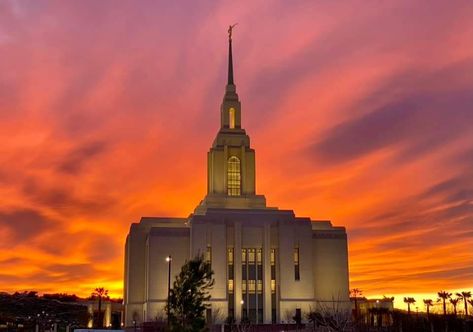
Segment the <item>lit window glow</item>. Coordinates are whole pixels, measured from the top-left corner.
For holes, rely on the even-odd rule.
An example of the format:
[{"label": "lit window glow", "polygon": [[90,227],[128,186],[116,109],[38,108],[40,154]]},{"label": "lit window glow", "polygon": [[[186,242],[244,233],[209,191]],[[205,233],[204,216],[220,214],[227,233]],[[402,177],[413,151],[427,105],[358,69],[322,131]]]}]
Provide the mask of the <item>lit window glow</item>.
[{"label": "lit window glow", "polygon": [[297,247],[295,248],[294,249],[294,266],[295,280],[298,281],[300,280],[300,274],[299,257],[299,248]]},{"label": "lit window glow", "polygon": [[233,156],[228,159],[227,176],[227,192],[229,196],[240,196],[241,192],[241,178],[240,165],[240,161],[237,157]]},{"label": "lit window glow", "polygon": [[230,129],[234,129],[235,127],[235,114],[236,112],[234,108],[230,108],[229,111],[229,127]]}]

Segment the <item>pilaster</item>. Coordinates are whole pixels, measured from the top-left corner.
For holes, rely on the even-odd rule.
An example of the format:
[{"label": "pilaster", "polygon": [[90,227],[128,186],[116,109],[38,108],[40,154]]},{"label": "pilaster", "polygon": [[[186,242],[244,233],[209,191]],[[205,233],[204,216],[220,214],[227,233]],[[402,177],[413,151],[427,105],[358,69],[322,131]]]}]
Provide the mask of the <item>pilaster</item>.
[{"label": "pilaster", "polygon": [[234,245],[234,285],[235,307],[235,318],[238,323],[241,320],[241,316],[242,304],[241,305],[242,297],[242,287],[241,289],[242,281],[242,273],[241,268],[242,270],[241,253],[242,249],[241,246],[242,240],[241,238],[242,234],[241,223],[237,222],[234,225],[234,234],[235,238]]},{"label": "pilaster", "polygon": [[271,316],[271,274],[270,253],[271,249],[270,232],[270,224],[264,224],[263,243],[263,260],[264,268],[263,293],[264,323],[269,325],[272,321]]},{"label": "pilaster", "polygon": [[244,195],[247,193],[246,182],[247,173],[246,164],[246,149],[244,145],[242,143],[241,148],[241,167],[240,171],[241,175],[241,194]]},{"label": "pilaster", "polygon": [[226,195],[228,191],[227,184],[227,173],[228,155],[228,147],[225,143],[224,147],[224,151],[223,170],[223,190],[225,195]]}]

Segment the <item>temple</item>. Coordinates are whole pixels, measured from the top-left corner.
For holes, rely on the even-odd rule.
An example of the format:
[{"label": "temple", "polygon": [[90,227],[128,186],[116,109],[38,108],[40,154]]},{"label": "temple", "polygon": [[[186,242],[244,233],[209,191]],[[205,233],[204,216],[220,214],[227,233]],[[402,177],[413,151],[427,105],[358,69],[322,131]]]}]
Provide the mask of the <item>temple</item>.
[{"label": "temple", "polygon": [[213,323],[221,323],[228,317],[233,317],[238,322],[245,318],[256,324],[270,324],[290,322],[295,319],[306,320],[306,313],[320,306],[330,308],[350,306],[349,296],[347,237],[345,227],[334,227],[329,220],[312,220],[306,217],[296,217],[292,210],[283,210],[267,206],[265,196],[256,194],[255,150],[251,148],[249,136],[242,127],[241,105],[234,81],[231,33],[228,42],[228,78],[220,111],[220,128],[207,155],[207,194],[189,217],[178,218],[160,217],[143,217],[139,223],[133,223],[126,240],[125,251],[124,298],[125,308],[125,326],[151,321],[165,316],[164,308],[167,300],[168,288],[168,264],[165,257],[172,257],[171,274],[173,279],[187,259],[202,253],[211,264],[214,274],[215,282],[208,305],[207,318]]}]

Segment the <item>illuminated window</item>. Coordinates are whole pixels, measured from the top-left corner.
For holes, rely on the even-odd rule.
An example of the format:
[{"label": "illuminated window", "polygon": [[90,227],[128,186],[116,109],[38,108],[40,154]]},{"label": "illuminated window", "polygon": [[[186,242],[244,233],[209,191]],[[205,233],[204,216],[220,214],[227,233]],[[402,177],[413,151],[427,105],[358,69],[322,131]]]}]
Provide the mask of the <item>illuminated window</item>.
[{"label": "illuminated window", "polygon": [[240,165],[240,161],[237,157],[233,156],[228,159],[227,174],[227,185],[228,189],[227,191],[229,196],[240,196],[241,192],[241,180]]},{"label": "illuminated window", "polygon": [[234,308],[235,310],[234,301],[234,248],[227,248],[227,268],[228,276],[227,285],[228,307],[228,316],[233,318],[234,314]]},{"label": "illuminated window", "polygon": [[211,260],[212,256],[211,251],[211,246],[207,246],[206,251],[205,257],[205,261],[210,264],[211,264]]},{"label": "illuminated window", "polygon": [[257,264],[260,265],[262,264],[262,251],[261,249],[257,249],[256,257],[257,259]]},{"label": "illuminated window", "polygon": [[276,284],[276,249],[272,248],[270,252],[270,267],[271,279],[270,283],[271,295],[271,319],[272,323],[276,323],[277,319],[277,305]]},{"label": "illuminated window", "polygon": [[228,248],[227,251],[227,257],[228,263],[229,265],[233,265],[233,248]]},{"label": "illuminated window", "polygon": [[271,280],[271,293],[275,293],[276,291],[276,280]]},{"label": "illuminated window", "polygon": [[262,293],[263,287],[262,280],[257,280],[257,291],[260,295]]},{"label": "illuminated window", "polygon": [[264,307],[263,294],[263,281],[262,248],[242,248],[242,316],[243,318],[247,317],[251,322],[260,324],[263,323],[263,311]]},{"label": "illuminated window", "polygon": [[230,108],[229,111],[229,127],[230,129],[234,129],[235,127],[235,114],[236,112],[234,108]]},{"label": "illuminated window", "polygon": [[248,249],[248,263],[251,264],[255,264],[255,249]]},{"label": "illuminated window", "polygon": [[294,263],[298,265],[299,263],[299,248],[295,247],[297,248],[294,248]]},{"label": "illuminated window", "polygon": [[234,279],[234,266],[233,255],[234,251],[233,248],[228,248],[227,251],[227,257],[228,265],[227,263],[228,275],[228,279]]},{"label": "illuminated window", "polygon": [[300,265],[299,258],[299,248],[294,248],[294,266],[295,280],[298,281],[300,280],[300,268],[299,263]]},{"label": "illuminated window", "polygon": [[248,280],[248,293],[253,294],[255,293],[256,289],[256,281],[254,280]]}]

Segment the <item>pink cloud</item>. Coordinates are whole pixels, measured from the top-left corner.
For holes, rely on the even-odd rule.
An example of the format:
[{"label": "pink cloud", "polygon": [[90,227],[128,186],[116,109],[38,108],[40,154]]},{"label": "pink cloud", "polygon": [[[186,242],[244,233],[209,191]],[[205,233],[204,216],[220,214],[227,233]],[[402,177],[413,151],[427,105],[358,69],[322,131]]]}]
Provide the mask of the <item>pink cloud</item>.
[{"label": "pink cloud", "polygon": [[235,79],[242,102],[243,122],[257,151],[258,192],[266,194],[269,205],[295,209],[298,214],[319,218],[331,218],[336,225],[347,225],[350,241],[350,266],[352,286],[365,289],[365,294],[408,292],[423,284],[426,292],[441,288],[471,288],[473,258],[466,250],[473,242],[471,179],[473,141],[471,126],[473,45],[472,7],[470,1],[417,3],[406,1],[368,5],[364,2],[270,3],[262,0],[243,5],[235,2],[163,5],[155,1],[114,3],[87,1],[72,3],[46,2],[0,3],[0,170],[0,235],[23,233],[23,225],[32,225],[40,219],[33,242],[15,236],[17,249],[0,248],[0,267],[11,272],[0,276],[7,289],[34,288],[44,291],[75,291],[85,294],[102,282],[118,296],[121,290],[123,242],[131,222],[145,215],[188,215],[205,193],[206,153],[219,125],[219,106],[224,90],[226,58],[226,25],[239,22],[235,35]]}]

